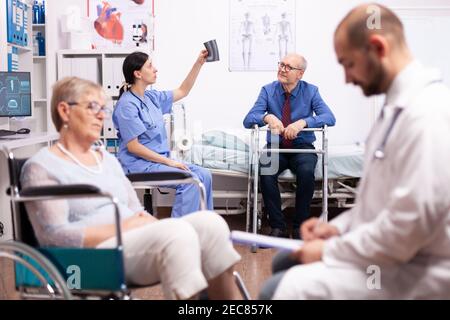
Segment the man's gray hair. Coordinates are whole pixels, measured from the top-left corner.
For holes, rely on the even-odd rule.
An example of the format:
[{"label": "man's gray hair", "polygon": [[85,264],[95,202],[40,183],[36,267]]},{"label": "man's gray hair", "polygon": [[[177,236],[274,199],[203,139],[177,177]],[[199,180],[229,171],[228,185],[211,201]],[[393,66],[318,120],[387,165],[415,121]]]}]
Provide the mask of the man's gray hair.
[{"label": "man's gray hair", "polygon": [[290,53],[286,55],[285,58],[295,58],[296,62],[297,60],[299,64],[294,67],[304,70],[302,71],[306,71],[308,64],[308,63],[305,57],[297,53]]},{"label": "man's gray hair", "polygon": [[302,60],[300,67],[303,71],[306,71],[308,64],[308,63],[305,57],[301,56],[301,62]]}]

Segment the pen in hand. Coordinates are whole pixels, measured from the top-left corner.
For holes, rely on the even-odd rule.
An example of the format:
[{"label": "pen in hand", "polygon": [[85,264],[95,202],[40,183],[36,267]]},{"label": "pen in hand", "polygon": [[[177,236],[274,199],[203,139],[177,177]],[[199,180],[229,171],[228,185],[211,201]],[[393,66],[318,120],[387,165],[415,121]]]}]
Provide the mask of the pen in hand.
[{"label": "pen in hand", "polygon": [[326,223],[326,213],[324,212],[322,212],[318,218],[318,219],[314,227],[313,232],[313,233],[317,235],[317,231],[319,230],[320,225],[323,225],[321,224]]},{"label": "pen in hand", "polygon": [[335,226],[327,222],[327,218],[326,214],[322,214],[316,221],[316,224],[314,225],[312,233],[313,233],[315,239],[321,239],[326,240],[335,236],[339,236],[341,234],[340,233],[339,229]]},{"label": "pen in hand", "polygon": [[303,241],[310,241],[320,239],[325,240],[335,236],[341,235],[339,229],[335,226],[327,222],[327,214],[321,214],[318,218],[314,217],[309,219],[302,224],[300,230],[302,237]]}]

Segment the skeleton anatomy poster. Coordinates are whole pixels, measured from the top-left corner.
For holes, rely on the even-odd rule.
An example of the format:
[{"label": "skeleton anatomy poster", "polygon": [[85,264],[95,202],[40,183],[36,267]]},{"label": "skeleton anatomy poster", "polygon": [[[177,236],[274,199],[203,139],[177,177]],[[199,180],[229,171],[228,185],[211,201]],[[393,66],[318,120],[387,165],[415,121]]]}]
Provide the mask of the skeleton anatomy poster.
[{"label": "skeleton anatomy poster", "polygon": [[229,67],[230,71],[273,71],[277,69],[277,62],[287,53],[295,51],[295,41],[296,37],[295,32],[295,0],[230,0],[230,44]]},{"label": "skeleton anatomy poster", "polygon": [[99,49],[109,49],[114,48],[148,50],[153,50],[154,21],[153,0],[87,0],[88,14],[94,29],[93,46]]}]

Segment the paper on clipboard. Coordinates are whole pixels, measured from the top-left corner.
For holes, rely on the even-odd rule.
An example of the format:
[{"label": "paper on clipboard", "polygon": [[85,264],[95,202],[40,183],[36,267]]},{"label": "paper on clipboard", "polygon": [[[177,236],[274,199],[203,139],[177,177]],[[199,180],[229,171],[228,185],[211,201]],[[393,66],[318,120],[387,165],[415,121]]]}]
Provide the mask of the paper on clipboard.
[{"label": "paper on clipboard", "polygon": [[259,246],[276,248],[289,251],[294,251],[299,249],[303,244],[303,240],[296,240],[274,237],[262,235],[240,231],[232,231],[230,237],[233,242],[248,245],[255,245]]}]

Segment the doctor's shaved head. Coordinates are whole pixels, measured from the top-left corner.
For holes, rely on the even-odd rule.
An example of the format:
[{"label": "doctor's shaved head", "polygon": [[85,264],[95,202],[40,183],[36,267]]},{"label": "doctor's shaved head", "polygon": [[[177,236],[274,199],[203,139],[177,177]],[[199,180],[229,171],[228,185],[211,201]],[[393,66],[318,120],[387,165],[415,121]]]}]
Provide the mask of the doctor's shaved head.
[{"label": "doctor's shaved head", "polygon": [[364,4],[356,7],[345,16],[338,26],[335,32],[335,37],[342,36],[346,37],[348,41],[348,44],[355,48],[361,48],[367,45],[369,37],[376,34],[384,36],[390,43],[394,47],[402,47],[406,46],[406,43],[403,24],[395,13],[386,7],[375,3],[368,4]]},{"label": "doctor's shaved head", "polygon": [[336,29],[334,37],[334,46],[338,61],[344,68],[346,82],[360,86],[366,96],[376,95],[386,92],[396,75],[413,59],[406,43],[403,24],[395,13],[386,7],[378,4],[365,4],[356,7],[347,14],[339,24]]}]

